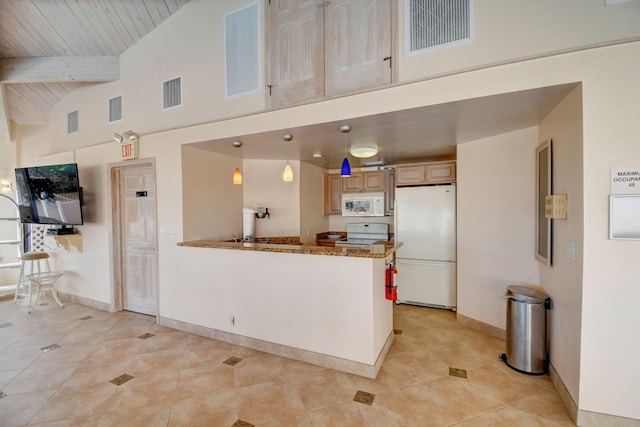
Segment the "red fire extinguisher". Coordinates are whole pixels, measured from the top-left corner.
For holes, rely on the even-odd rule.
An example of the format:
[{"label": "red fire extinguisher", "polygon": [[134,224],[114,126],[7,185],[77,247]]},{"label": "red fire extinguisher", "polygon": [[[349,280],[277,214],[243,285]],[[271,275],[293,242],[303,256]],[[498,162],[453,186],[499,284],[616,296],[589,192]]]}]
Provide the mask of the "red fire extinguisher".
[{"label": "red fire extinguisher", "polygon": [[393,301],[397,301],[397,269],[392,261],[386,271],[386,282],[385,286],[386,292],[386,299]]}]

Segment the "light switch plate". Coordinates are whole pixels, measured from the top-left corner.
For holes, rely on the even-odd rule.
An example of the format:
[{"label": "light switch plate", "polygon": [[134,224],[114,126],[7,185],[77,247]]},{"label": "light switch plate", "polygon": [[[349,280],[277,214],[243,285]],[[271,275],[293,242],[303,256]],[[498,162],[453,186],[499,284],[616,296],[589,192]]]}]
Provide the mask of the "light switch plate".
[{"label": "light switch plate", "polygon": [[575,244],[571,242],[568,242],[566,245],[566,250],[567,258],[571,260],[574,260],[575,258]]}]

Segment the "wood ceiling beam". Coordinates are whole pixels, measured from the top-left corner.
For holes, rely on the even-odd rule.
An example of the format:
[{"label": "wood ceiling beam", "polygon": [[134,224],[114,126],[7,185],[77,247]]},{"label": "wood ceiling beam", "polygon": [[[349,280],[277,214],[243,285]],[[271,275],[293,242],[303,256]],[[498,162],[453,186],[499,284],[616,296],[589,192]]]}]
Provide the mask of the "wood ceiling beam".
[{"label": "wood ceiling beam", "polygon": [[119,56],[99,56],[97,57],[40,57],[18,58],[0,58],[0,83],[84,82],[107,82],[119,79]]},{"label": "wood ceiling beam", "polygon": [[4,85],[0,82],[0,141],[7,143],[11,142],[10,133],[10,124],[8,114],[8,109],[5,90]]}]

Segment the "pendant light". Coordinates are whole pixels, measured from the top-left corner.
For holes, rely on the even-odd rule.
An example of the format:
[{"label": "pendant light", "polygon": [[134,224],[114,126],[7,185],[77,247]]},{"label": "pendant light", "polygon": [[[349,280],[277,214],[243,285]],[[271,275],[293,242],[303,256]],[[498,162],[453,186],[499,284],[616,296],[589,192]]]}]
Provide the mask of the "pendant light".
[{"label": "pendant light", "polygon": [[291,167],[289,163],[289,151],[288,149],[289,143],[293,138],[294,137],[290,134],[284,134],[282,137],[286,144],[286,146],[287,160],[284,168],[282,177],[283,181],[288,182],[292,182],[293,180],[293,172]]},{"label": "pendant light", "polygon": [[347,156],[347,133],[349,133],[352,127],[348,125],[344,125],[340,127],[340,131],[344,134],[344,138],[345,142],[344,149],[345,156],[342,163],[340,176],[344,177],[351,177],[351,170],[349,162]]},{"label": "pendant light", "polygon": [[[242,174],[239,167],[236,167],[235,171],[234,171],[232,180],[233,184],[239,185],[243,183],[243,179]],[[233,141],[232,144],[234,147],[239,148],[243,145],[241,141]]]}]

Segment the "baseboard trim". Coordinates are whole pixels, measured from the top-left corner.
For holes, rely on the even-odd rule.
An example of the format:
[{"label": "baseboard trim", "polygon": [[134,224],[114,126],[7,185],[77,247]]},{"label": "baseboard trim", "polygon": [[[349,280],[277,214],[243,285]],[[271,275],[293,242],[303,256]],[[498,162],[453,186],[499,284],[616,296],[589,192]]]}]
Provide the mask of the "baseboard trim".
[{"label": "baseboard trim", "polygon": [[502,329],[466,316],[456,313],[456,317],[457,321],[463,325],[487,334],[498,338],[506,341],[506,333],[505,329]]},{"label": "baseboard trim", "polygon": [[84,305],[101,310],[109,312],[115,312],[110,304],[105,303],[91,299],[82,297],[76,295],[60,292],[58,294],[62,300],[65,300]]},{"label": "baseboard trim", "polygon": [[578,410],[578,418],[577,425],[583,427],[609,427],[613,426],[618,427],[640,427],[640,419],[635,419],[593,412],[582,410]]},{"label": "baseboard trim", "polygon": [[319,353],[300,349],[231,333],[160,316],[156,319],[160,325],[221,341],[296,360],[369,378],[375,378],[380,369],[394,338],[392,330],[374,365],[369,365]]},{"label": "baseboard trim", "polygon": [[578,408],[562,379],[555,368],[552,363],[549,363],[549,375],[552,382],[564,404],[569,414],[573,421],[577,424],[578,420]]}]

